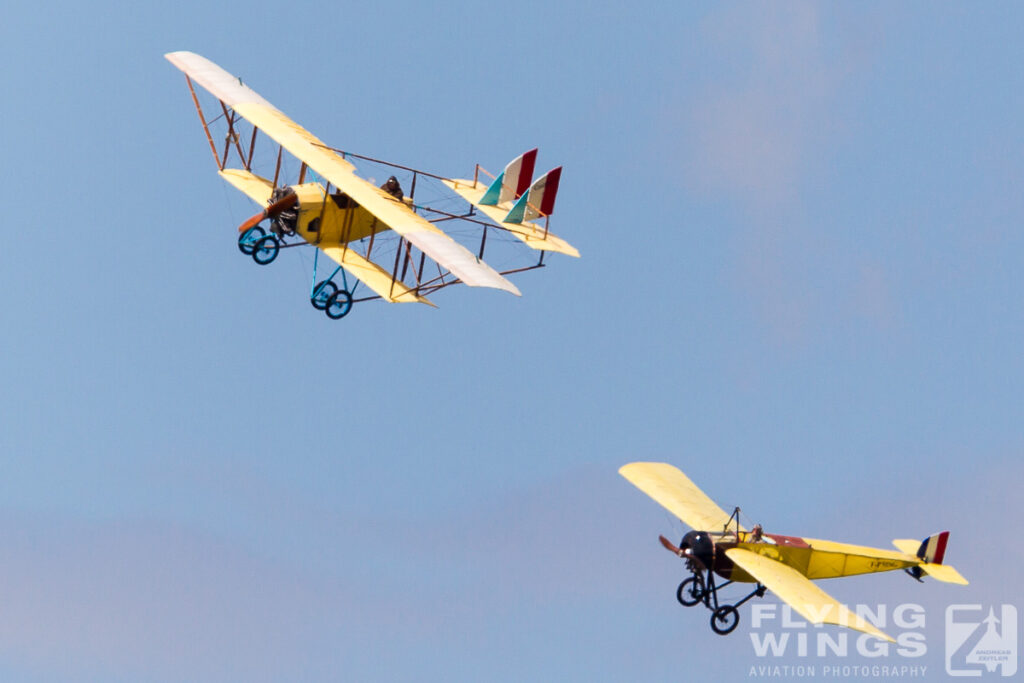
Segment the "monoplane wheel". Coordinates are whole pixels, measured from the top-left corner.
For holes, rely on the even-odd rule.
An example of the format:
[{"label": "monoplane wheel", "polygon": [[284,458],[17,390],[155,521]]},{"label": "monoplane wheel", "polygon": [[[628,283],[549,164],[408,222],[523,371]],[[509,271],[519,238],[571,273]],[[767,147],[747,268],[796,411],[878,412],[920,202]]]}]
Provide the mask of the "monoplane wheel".
[{"label": "monoplane wheel", "polygon": [[239,237],[238,242],[238,246],[241,252],[246,255],[252,255],[255,243],[267,233],[259,226],[255,226],[243,232]]},{"label": "monoplane wheel", "polygon": [[687,607],[696,605],[704,599],[704,588],[702,582],[698,577],[694,576],[683,581],[678,587],[676,596],[679,603]]},{"label": "monoplane wheel", "polygon": [[311,304],[318,310],[323,310],[326,308],[328,299],[338,290],[337,286],[332,280],[318,282],[313,290],[313,294],[310,299]]},{"label": "monoplane wheel", "polygon": [[351,309],[353,300],[350,292],[346,290],[342,289],[333,293],[326,301],[325,314],[332,319],[339,319],[348,314]]},{"label": "monoplane wheel", "polygon": [[721,635],[726,635],[732,632],[738,624],[739,616],[737,609],[729,604],[721,607],[714,611],[711,617],[711,628],[717,633]]},{"label": "monoplane wheel", "polygon": [[266,265],[272,262],[277,256],[279,252],[279,241],[275,235],[267,235],[257,240],[253,246],[252,257],[257,264]]}]

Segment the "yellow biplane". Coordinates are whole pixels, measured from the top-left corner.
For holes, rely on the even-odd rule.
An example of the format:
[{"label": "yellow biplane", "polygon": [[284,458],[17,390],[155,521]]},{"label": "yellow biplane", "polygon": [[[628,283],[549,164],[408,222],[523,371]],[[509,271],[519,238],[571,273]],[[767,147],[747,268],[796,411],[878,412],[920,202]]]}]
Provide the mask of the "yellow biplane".
[{"label": "yellow biplane", "polygon": [[[731,515],[726,513],[677,468],[669,464],[637,462],[625,465],[619,471],[621,475],[693,529],[684,535],[678,547],[661,535],[662,545],[686,561],[692,576],[683,581],[677,589],[677,600],[686,607],[702,603],[712,612],[711,627],[717,633],[724,635],[734,631],[739,621],[738,607],[754,597],[762,597],[768,588],[810,623],[846,626],[887,640],[893,639],[817,587],[814,580],[903,569],[919,582],[924,574],[940,581],[966,585],[967,581],[952,567],[942,564],[949,535],[948,530],[919,541],[903,539],[892,541],[899,552],[821,540],[763,533],[759,525],[748,531],[739,524],[739,507]],[[716,591],[734,582],[758,584],[751,593],[734,604],[720,605]],[[716,585],[715,574],[726,581]]]},{"label": "yellow biplane", "polygon": [[[310,303],[334,320],[346,316],[354,302],[377,299],[395,303],[431,303],[425,295],[457,283],[521,293],[504,275],[543,267],[546,251],[579,256],[578,250],[548,230],[559,185],[561,166],[533,180],[536,148],[509,163],[502,174],[485,183],[480,175],[492,176],[477,165],[473,180],[453,179],[328,147],[235,77],[202,56],[189,52],[173,52],[164,56],[185,74],[190,92],[221,177],[263,208],[239,227],[238,248],[261,266],[273,262],[282,248],[311,245],[315,247]],[[536,263],[499,272],[483,261],[488,232],[507,236],[509,244],[524,244],[540,253]],[[414,198],[417,183],[437,182],[451,198],[470,203],[470,209],[459,213],[418,203]],[[396,174],[379,186],[356,175],[351,157],[393,168],[398,175],[411,174],[411,191],[407,197]],[[438,228],[436,224],[454,220],[472,228],[474,252]],[[320,251],[338,264],[330,276],[318,282],[316,274]],[[198,84],[217,99],[212,117],[202,107],[193,84]],[[255,158],[260,131],[272,142],[268,161]],[[294,180],[287,179],[285,151],[299,163]],[[357,299],[352,296],[359,281],[374,293]],[[384,256],[388,269],[377,263]],[[266,167],[265,177],[255,172]],[[341,284],[333,279],[341,272]],[[356,280],[350,288],[349,275]]]}]

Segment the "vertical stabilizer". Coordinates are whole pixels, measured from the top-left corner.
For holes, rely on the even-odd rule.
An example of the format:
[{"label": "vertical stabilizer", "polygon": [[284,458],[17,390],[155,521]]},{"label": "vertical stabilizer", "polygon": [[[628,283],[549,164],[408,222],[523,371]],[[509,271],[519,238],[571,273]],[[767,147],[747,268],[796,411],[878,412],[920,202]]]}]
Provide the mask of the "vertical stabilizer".
[{"label": "vertical stabilizer", "polygon": [[558,167],[550,171],[533,183],[529,190],[518,200],[504,220],[509,223],[519,223],[543,216],[550,216],[553,212],[559,184],[562,167]]},{"label": "vertical stabilizer", "polygon": [[485,205],[497,205],[510,200],[518,199],[529,187],[533,175],[538,149],[534,148],[511,161],[490,186],[481,199],[479,203]]}]

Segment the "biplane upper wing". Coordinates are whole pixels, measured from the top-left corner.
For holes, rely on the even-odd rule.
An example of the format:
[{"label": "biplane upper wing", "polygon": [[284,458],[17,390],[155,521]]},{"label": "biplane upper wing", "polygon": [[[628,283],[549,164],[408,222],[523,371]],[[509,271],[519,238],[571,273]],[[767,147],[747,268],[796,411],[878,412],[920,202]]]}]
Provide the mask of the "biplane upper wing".
[{"label": "biplane upper wing", "polygon": [[666,463],[638,462],[625,465],[619,469],[619,473],[638,488],[694,529],[708,531],[721,530],[729,522],[731,515],[725,512],[677,468]]},{"label": "biplane upper wing", "polygon": [[852,628],[892,642],[893,639],[823,591],[809,579],[791,567],[768,557],[740,548],[730,548],[725,551],[728,558],[772,591],[783,601],[789,605],[810,623],[827,623]]},{"label": "biplane upper wing", "polygon": [[209,60],[189,52],[175,52],[166,55],[168,60],[308,166],[358,203],[465,284],[500,289],[520,296],[516,286],[465,248],[407,206],[355,174],[355,167],[236,78]]}]

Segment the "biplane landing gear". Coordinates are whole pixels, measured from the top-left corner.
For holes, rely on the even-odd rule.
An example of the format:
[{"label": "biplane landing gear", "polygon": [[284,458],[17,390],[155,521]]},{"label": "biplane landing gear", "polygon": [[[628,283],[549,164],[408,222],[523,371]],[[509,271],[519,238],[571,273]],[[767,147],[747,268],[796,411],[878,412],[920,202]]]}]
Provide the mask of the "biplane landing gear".
[{"label": "biplane landing gear", "polygon": [[274,261],[279,253],[280,245],[278,238],[274,235],[265,235],[257,240],[253,246],[252,257],[255,262],[260,265],[266,265]]},{"label": "biplane landing gear", "polygon": [[343,317],[349,313],[351,309],[353,300],[352,294],[347,290],[341,289],[336,291],[328,297],[326,301],[325,312],[328,317],[335,320]]},{"label": "biplane landing gear", "polygon": [[255,226],[245,231],[239,236],[238,243],[238,247],[243,254],[251,256],[256,242],[266,234],[264,230],[259,226]]},{"label": "biplane landing gear", "polygon": [[331,296],[339,290],[337,286],[332,280],[326,280],[316,284],[310,299],[311,304],[318,310],[325,310],[327,306],[327,302]]},{"label": "biplane landing gear", "polygon": [[676,596],[679,603],[685,606],[690,607],[702,602],[712,612],[710,622],[712,630],[721,635],[726,635],[732,632],[737,627],[739,620],[739,613],[737,608],[754,597],[763,597],[766,592],[766,587],[760,584],[748,595],[732,605],[719,605],[717,594],[717,590],[735,582],[727,581],[720,586],[716,586],[713,572],[707,570],[705,579],[704,572],[697,570],[692,576],[681,583],[677,589]]}]

